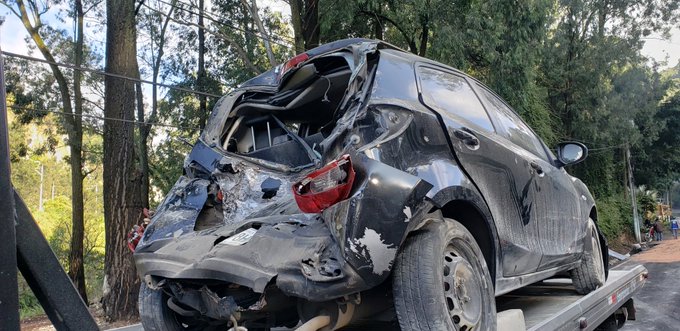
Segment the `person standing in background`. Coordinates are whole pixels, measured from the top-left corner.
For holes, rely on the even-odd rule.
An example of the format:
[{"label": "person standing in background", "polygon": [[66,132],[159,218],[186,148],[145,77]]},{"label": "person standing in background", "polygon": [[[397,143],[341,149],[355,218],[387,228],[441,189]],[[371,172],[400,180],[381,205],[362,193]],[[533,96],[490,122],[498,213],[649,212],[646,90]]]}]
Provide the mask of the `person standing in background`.
[{"label": "person standing in background", "polygon": [[654,224],[655,235],[656,237],[656,241],[662,241],[663,239],[663,225],[660,218],[657,218]]},{"label": "person standing in background", "polygon": [[679,222],[677,218],[678,217],[673,217],[670,222],[671,224],[671,228],[674,239],[676,239],[678,238],[678,234]]}]

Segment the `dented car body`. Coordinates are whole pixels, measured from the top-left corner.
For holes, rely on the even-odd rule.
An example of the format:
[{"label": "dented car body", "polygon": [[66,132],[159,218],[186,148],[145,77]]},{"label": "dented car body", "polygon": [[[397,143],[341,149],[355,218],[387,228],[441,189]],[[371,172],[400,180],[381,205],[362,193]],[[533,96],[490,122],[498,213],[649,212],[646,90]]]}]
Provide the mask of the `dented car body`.
[{"label": "dented car body", "polygon": [[[378,41],[350,39],[321,46],[243,84],[218,102],[205,129],[184,164],[184,172],[155,213],[134,253],[137,269],[148,290],[162,291],[168,307],[182,319],[244,324],[251,328],[290,325],[311,320],[325,310],[332,321],[318,328],[335,329],[362,318],[390,310],[389,290],[385,290],[401,249],[410,236],[434,222],[455,218],[474,236],[497,295],[576,267],[589,246],[589,219],[596,219],[594,202],[586,187],[563,170],[564,163],[540,142],[531,141],[532,131],[505,112],[498,98],[479,83],[460,72]],[[344,318],[342,305],[352,304],[353,316]],[[377,298],[385,299],[386,304],[362,304]]]}]

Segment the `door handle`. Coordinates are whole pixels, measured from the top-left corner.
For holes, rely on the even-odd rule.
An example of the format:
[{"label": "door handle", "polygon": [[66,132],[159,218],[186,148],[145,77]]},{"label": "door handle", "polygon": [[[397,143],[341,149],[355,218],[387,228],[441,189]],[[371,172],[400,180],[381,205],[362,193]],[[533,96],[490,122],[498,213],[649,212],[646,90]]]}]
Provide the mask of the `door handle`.
[{"label": "door handle", "polygon": [[469,149],[475,150],[479,148],[480,142],[478,138],[471,132],[466,128],[463,128],[459,129],[454,129],[453,133],[455,137],[462,141]]},{"label": "door handle", "polygon": [[538,177],[542,177],[544,176],[544,172],[542,167],[535,161],[531,161],[530,164],[531,168],[536,171],[536,173],[540,176]]}]

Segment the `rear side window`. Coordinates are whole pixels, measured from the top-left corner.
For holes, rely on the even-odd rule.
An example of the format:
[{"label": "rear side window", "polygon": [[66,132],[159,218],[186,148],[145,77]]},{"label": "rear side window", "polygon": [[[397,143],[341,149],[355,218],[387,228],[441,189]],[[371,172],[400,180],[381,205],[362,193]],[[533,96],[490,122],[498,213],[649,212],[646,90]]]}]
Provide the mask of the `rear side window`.
[{"label": "rear side window", "polygon": [[461,118],[489,132],[493,132],[494,128],[486,112],[472,88],[464,77],[441,71],[436,69],[425,67],[419,67],[418,72],[423,100],[426,105],[439,111],[443,115],[454,119]]},{"label": "rear side window", "polygon": [[546,160],[546,153],[540,140],[526,124],[521,119],[518,115],[505,104],[501,99],[481,85],[478,85],[482,93],[482,97],[488,101],[491,111],[495,112],[499,121],[499,133],[504,136],[512,142],[530,152]]}]

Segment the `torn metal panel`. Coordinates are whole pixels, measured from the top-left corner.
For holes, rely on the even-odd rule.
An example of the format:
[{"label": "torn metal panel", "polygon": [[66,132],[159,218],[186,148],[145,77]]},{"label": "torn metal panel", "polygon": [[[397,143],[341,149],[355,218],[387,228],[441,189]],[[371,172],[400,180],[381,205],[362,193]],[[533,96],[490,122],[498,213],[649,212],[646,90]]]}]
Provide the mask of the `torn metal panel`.
[{"label": "torn metal panel", "polygon": [[158,240],[178,238],[183,235],[192,235],[196,219],[203,208],[207,197],[207,188],[210,181],[203,179],[192,179],[182,176],[170,191],[167,196],[154,215],[151,222],[146,229],[138,247],[147,245],[154,241]]},{"label": "torn metal panel", "polygon": [[322,213],[336,239],[341,242],[346,259],[369,284],[375,285],[381,282],[389,275],[397,249],[404,240],[409,223],[404,210],[409,210],[412,216],[424,213],[431,205],[424,203],[423,198],[432,185],[419,178],[371,159],[365,155],[357,154],[355,160],[355,166],[358,176],[361,175],[364,179],[352,197],[329,208]]}]

